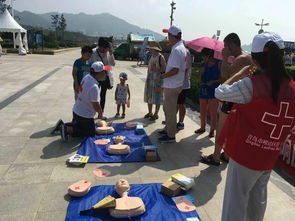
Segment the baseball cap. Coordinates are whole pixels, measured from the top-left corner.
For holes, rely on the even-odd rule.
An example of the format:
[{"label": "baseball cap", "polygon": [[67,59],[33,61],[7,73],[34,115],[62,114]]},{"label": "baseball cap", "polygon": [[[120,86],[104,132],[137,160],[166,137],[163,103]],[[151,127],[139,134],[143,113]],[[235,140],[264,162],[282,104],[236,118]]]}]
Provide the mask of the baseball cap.
[{"label": "baseball cap", "polygon": [[105,71],[109,71],[110,70],[110,66],[104,66],[104,64],[102,62],[98,61],[96,62],[94,62],[91,66],[91,67],[94,71],[94,72],[98,73],[96,72],[101,72],[105,70]]},{"label": "baseball cap", "polygon": [[121,72],[119,76],[120,79],[125,79],[126,81],[128,77],[127,73],[123,72]]},{"label": "baseball cap", "polygon": [[173,25],[169,28],[168,33],[170,33],[172,35],[176,36],[180,33],[182,32],[180,28],[174,25]]},{"label": "baseball cap", "polygon": [[254,53],[259,53],[264,52],[264,48],[267,42],[272,41],[277,44],[277,45],[280,49],[284,49],[285,48],[283,39],[276,33],[270,32],[264,32],[255,36],[252,42],[252,48],[251,52]]}]

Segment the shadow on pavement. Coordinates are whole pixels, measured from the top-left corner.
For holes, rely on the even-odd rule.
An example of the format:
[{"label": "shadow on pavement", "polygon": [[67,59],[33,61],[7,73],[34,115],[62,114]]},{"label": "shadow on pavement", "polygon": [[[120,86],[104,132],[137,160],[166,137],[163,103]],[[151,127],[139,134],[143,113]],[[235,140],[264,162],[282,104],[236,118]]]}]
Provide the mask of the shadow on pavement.
[{"label": "shadow on pavement", "polygon": [[195,186],[194,187],[190,192],[190,194],[194,196],[196,198],[197,206],[201,206],[206,204],[208,201],[212,199],[217,191],[217,187],[219,183],[220,183],[222,179],[221,174],[222,171],[226,169],[227,165],[226,163],[223,163],[219,166],[210,166],[207,168],[201,171],[200,172],[199,176],[198,176],[194,178],[195,182]]},{"label": "shadow on pavement", "polygon": [[37,139],[45,137],[60,136],[59,134],[50,134],[54,127],[51,127],[46,129],[33,133],[30,137],[30,138],[35,139]]},{"label": "shadow on pavement", "polygon": [[45,146],[42,151],[43,151],[43,155],[40,156],[41,159],[49,159],[58,157],[66,155],[73,153],[77,151],[81,141],[81,138],[70,138],[68,142],[62,143],[61,140],[56,140]]}]

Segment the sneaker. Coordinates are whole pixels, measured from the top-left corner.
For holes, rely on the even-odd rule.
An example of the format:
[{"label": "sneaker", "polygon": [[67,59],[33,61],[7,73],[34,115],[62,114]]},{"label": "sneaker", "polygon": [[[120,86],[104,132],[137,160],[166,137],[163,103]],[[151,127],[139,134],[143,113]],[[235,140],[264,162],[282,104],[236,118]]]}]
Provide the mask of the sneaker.
[{"label": "sneaker", "polygon": [[123,120],[125,118],[125,114],[122,114],[121,117]]},{"label": "sneaker", "polygon": [[68,140],[67,127],[65,124],[62,124],[60,128],[61,135],[61,139],[63,143],[64,142]]},{"label": "sneaker", "polygon": [[59,131],[61,125],[65,123],[60,119],[59,119],[53,129],[50,133],[52,136],[55,132]]},{"label": "sneaker", "polygon": [[118,113],[116,113],[115,118],[119,118],[120,114]]},{"label": "sneaker", "polygon": [[172,143],[176,142],[175,137],[173,138],[171,138],[166,135],[162,137],[157,140],[161,143]]},{"label": "sneaker", "polygon": [[184,128],[184,123],[182,122],[178,122],[176,126],[177,130],[183,130]]},{"label": "sneaker", "polygon": [[159,118],[158,115],[154,115],[150,117],[149,120],[154,121],[158,119]]},{"label": "sneaker", "polygon": [[159,136],[160,135],[167,135],[167,131],[163,129],[164,130],[158,131]]},{"label": "sneaker", "polygon": [[153,116],[151,113],[147,113],[144,117],[145,118],[149,118]]}]

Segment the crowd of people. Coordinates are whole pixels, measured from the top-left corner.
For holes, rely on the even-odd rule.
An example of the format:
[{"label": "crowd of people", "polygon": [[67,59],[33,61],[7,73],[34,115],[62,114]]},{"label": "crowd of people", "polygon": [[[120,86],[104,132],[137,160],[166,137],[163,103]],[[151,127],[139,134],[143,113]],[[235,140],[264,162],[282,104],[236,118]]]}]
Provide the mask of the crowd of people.
[{"label": "crowd of people", "polygon": [[[279,155],[281,146],[288,134],[295,124],[295,83],[287,73],[285,67],[284,42],[279,35],[269,32],[264,32],[253,38],[251,55],[242,50],[239,36],[233,32],[224,37],[224,48],[222,52],[222,62],[215,58],[213,49],[204,48],[201,53],[203,60],[199,73],[200,83],[200,110],[201,126],[194,132],[200,134],[205,132],[207,113],[210,117],[210,126],[209,137],[215,137],[215,148],[213,154],[201,156],[201,162],[218,166],[221,160],[229,162],[224,198],[222,216],[222,221],[241,220],[262,221],[264,216],[267,198],[267,184],[272,170]],[[171,53],[167,62],[161,52],[161,47],[156,43],[151,43],[148,48],[152,55],[149,61],[144,92],[144,100],[147,104],[148,112],[144,117],[154,121],[159,118],[158,114],[162,104],[165,117],[165,128],[158,132],[161,136],[158,140],[162,143],[172,143],[176,141],[177,130],[184,128],[185,104],[186,93],[190,89],[191,67],[191,56],[182,39],[182,30],[176,26],[170,26],[168,34],[169,42],[172,46]],[[109,42],[100,38],[97,48],[83,47],[81,57],[74,62],[73,71],[75,103],[73,110],[73,121],[69,123],[58,122],[54,130],[60,130],[62,139],[66,140],[68,135],[79,136],[94,136],[95,132],[94,116],[98,113],[98,118],[104,119],[105,97],[108,89],[113,88],[113,79],[110,67],[115,65],[112,48]],[[120,83],[116,85],[115,97],[117,108],[116,117],[120,117],[120,107],[122,107],[121,119],[125,117],[125,105],[130,105],[130,90],[127,83],[128,75],[124,72],[119,75]],[[232,62],[228,57],[235,57]],[[177,112],[180,116],[177,122]]]}]

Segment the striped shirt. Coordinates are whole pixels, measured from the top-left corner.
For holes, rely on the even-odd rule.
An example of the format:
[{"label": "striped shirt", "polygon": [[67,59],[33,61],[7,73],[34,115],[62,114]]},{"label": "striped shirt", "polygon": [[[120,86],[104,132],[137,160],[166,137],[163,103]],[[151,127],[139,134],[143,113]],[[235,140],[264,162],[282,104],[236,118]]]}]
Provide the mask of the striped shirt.
[{"label": "striped shirt", "polygon": [[246,77],[236,82],[231,85],[221,85],[215,89],[215,96],[218,100],[236,103],[243,104],[250,102],[252,98],[253,94],[253,86],[250,78]]}]

